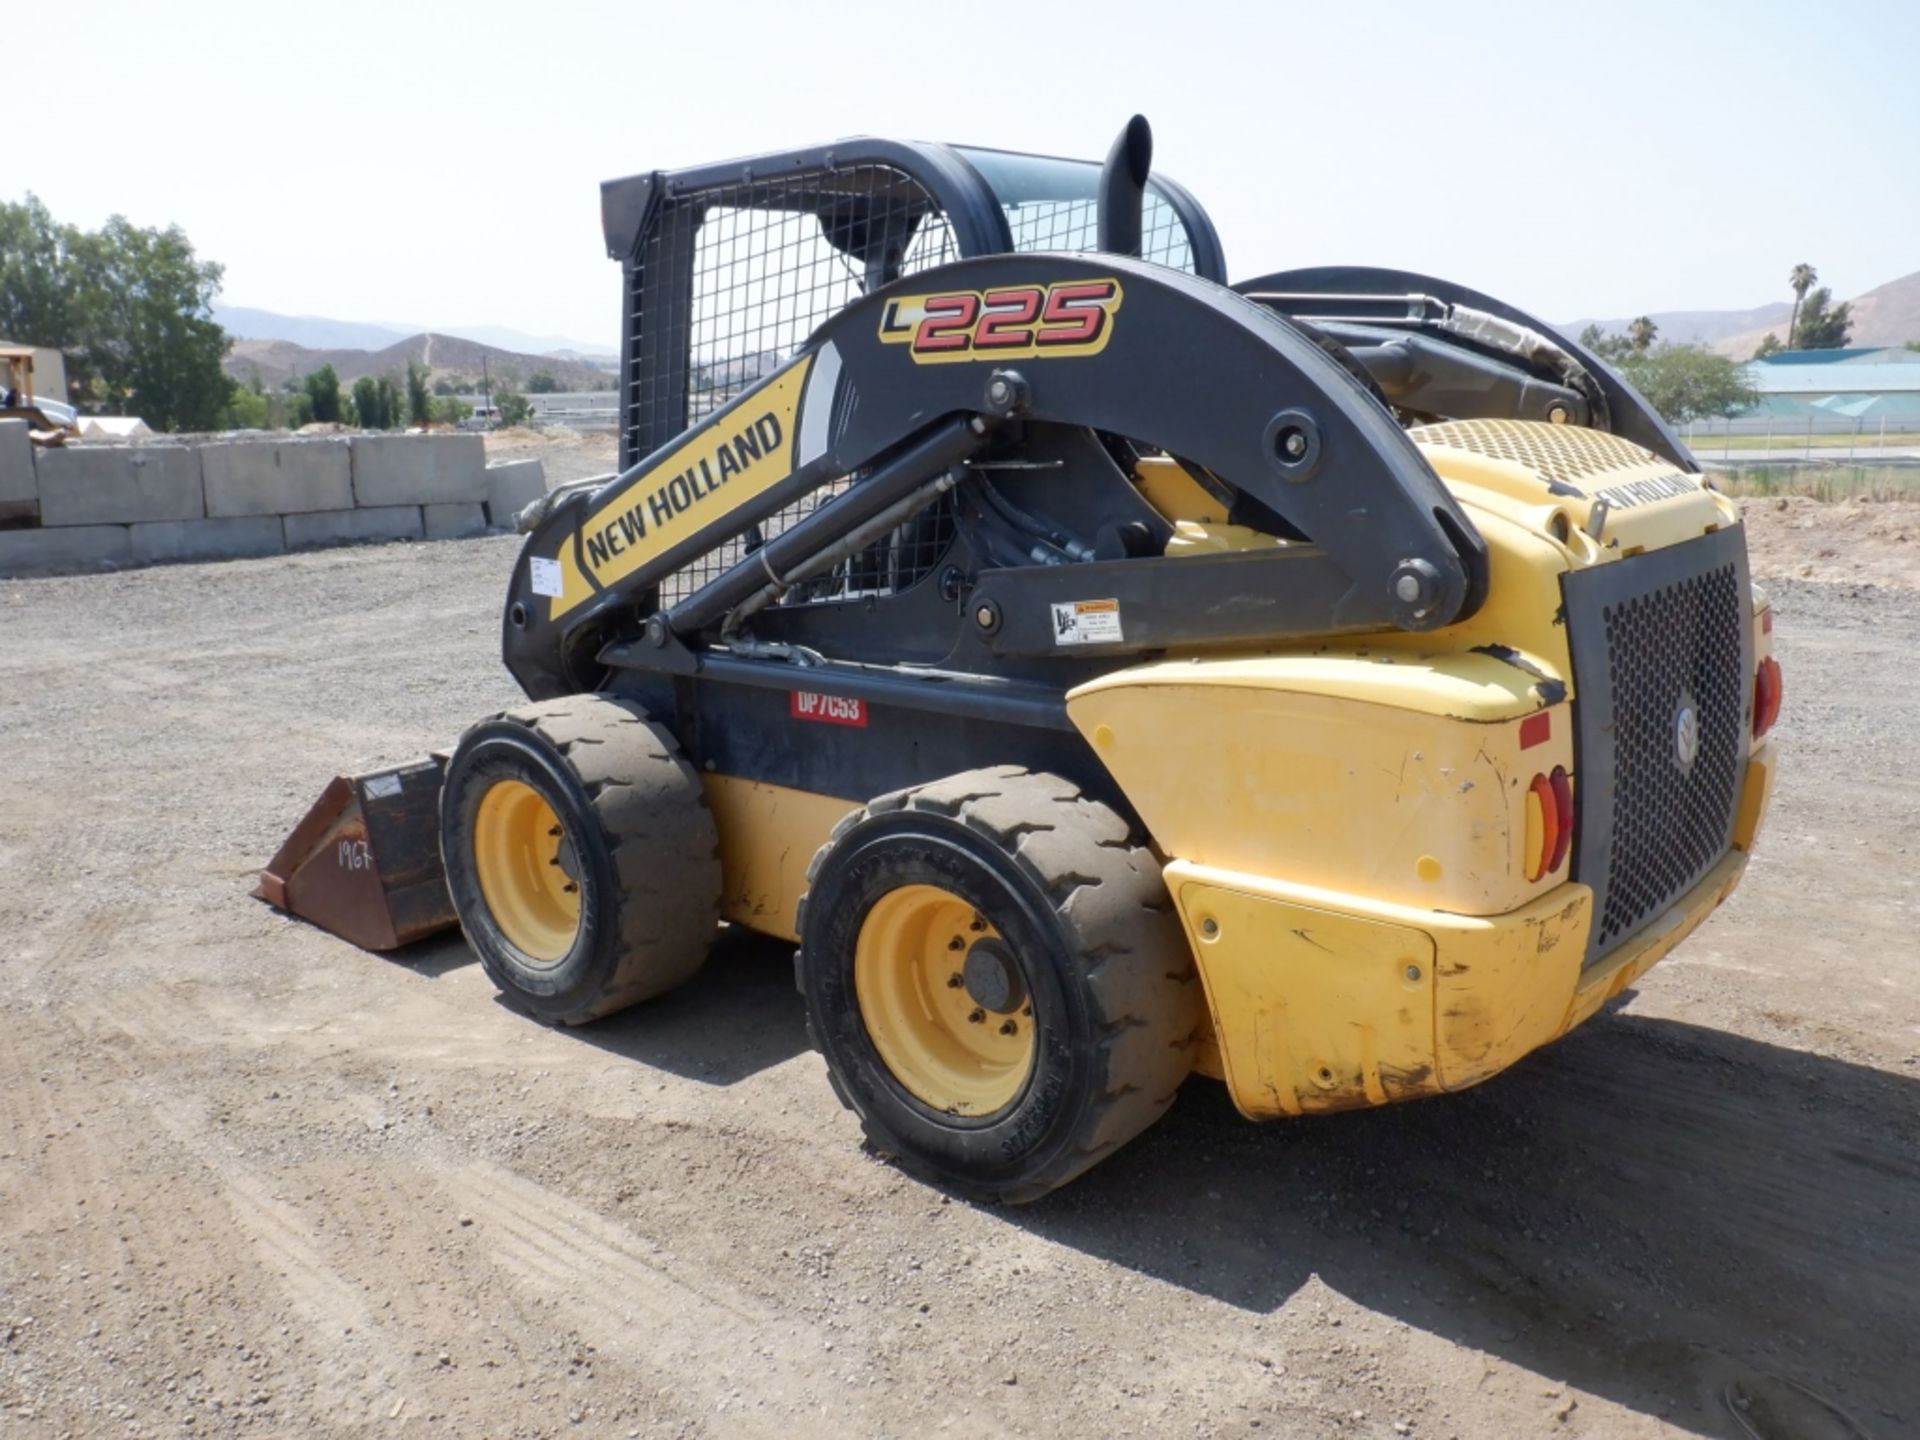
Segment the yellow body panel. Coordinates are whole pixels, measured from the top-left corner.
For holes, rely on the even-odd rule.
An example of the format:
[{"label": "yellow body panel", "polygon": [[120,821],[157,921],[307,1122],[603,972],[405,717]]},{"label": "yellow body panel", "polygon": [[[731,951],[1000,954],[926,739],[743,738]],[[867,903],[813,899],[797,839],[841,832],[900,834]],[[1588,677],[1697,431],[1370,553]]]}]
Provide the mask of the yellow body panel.
[{"label": "yellow body panel", "polygon": [[806,892],[806,869],[837,823],[861,805],[843,799],[709,772],[700,778],[719,835],[723,882],[721,913],[726,920],[783,940],[798,940],[794,922],[800,897]]},{"label": "yellow body panel", "polygon": [[1418,664],[1322,655],[1145,666],[1070,692],[1068,712],[1124,790],[1163,853],[1207,867],[1288,878],[1298,884],[1403,904],[1470,914],[1503,914],[1553,886],[1564,874],[1527,882],[1518,858],[1529,781],[1557,764],[1571,769],[1572,723],[1563,707],[1555,712],[1550,741],[1521,753],[1518,721],[1541,707],[1528,672],[1488,656],[1467,655]]}]

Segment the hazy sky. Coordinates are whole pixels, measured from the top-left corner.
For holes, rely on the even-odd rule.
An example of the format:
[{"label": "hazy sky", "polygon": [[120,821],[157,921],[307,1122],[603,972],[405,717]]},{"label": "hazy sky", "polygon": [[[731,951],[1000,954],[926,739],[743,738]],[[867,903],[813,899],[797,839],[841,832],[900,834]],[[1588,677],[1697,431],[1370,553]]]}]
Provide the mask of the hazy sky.
[{"label": "hazy sky", "polygon": [[1469,282],[1549,318],[1752,305],[1787,296],[1787,270],[1806,259],[1844,296],[1920,268],[1920,0],[1516,4],[1212,3],[817,3],[335,4],[143,3],[37,7],[50,49],[19,44],[5,80],[16,118],[0,146],[0,199],[36,191],[60,218],[93,226],[116,210],[143,224],[180,223],[202,254],[225,263],[227,302],[345,319],[443,326],[491,323],[611,345],[618,332],[618,272],[601,245],[597,184],[611,177],[868,133],[1098,157],[1134,109],[1154,122],[1157,166],[1186,183],[1214,215],[1234,279],[1301,264],[1389,263]]}]

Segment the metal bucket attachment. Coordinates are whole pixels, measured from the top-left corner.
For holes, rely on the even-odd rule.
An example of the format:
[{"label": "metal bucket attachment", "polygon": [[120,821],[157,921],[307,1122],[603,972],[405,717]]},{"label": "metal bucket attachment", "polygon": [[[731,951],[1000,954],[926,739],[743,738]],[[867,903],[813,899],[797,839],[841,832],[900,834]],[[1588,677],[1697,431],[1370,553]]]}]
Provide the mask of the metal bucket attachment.
[{"label": "metal bucket attachment", "polygon": [[444,778],[445,757],[437,755],[426,761],[361,775],[335,777],[262,873],[253,895],[372,951],[392,950],[457,923],[439,855],[438,801]]}]

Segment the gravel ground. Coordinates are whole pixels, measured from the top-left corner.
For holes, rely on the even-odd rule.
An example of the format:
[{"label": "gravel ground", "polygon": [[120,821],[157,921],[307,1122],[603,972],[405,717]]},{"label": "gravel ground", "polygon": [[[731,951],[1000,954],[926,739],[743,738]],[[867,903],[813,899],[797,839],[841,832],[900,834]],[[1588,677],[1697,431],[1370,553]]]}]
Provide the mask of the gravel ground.
[{"label": "gravel ground", "polygon": [[1920,1434],[1920,1057],[1912,724],[1920,709],[1920,590],[1779,580],[1776,643],[1788,676],[1784,774],[1768,835],[1741,893],[1618,1009],[1472,1093],[1383,1111],[1258,1128],[1237,1118],[1217,1085],[1196,1079],[1160,1127],[1064,1192],[1023,1210],[953,1204],[864,1153],[810,1050],[781,947],[731,938],[685,991],[579,1032],[548,1032],[503,1007],[458,940],[430,942],[396,962],[364,953],[247,898],[252,875],[330,774],[413,757],[516,695],[496,659],[498,603],[515,541],[495,538],[0,585],[0,1105],[0,1435],[891,1435],[1712,1436],[1792,1440]]}]

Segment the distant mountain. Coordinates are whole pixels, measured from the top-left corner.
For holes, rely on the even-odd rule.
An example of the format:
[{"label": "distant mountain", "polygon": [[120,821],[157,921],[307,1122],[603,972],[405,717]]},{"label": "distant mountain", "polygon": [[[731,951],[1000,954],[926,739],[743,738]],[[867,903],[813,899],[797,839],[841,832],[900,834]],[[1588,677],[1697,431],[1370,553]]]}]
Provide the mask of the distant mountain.
[{"label": "distant mountain", "polygon": [[587,361],[599,359],[612,363],[618,354],[614,345],[597,345],[566,337],[534,335],[511,328],[484,324],[480,325],[450,325],[439,328],[438,333],[456,336],[517,353],[551,355],[561,358],[575,358]]},{"label": "distant mountain", "polygon": [[610,389],[615,377],[606,369],[550,356],[516,352],[477,343],[464,338],[435,333],[421,333],[376,350],[357,347],[308,347],[284,340],[248,339],[236,341],[224,364],[228,374],[245,384],[257,377],[270,390],[330,363],[344,386],[363,376],[403,378],[410,364],[425,364],[433,380],[447,380],[457,385],[478,384],[485,376],[495,385],[523,390],[529,377],[543,371],[553,376],[564,392]]},{"label": "distant mountain", "polygon": [[212,317],[231,335],[239,339],[285,341],[315,349],[383,349],[407,338],[409,331],[377,325],[312,317],[294,317],[263,310],[215,303]]},{"label": "distant mountain", "polygon": [[[1747,359],[1769,331],[1784,343],[1793,308],[1791,301],[1780,301],[1746,310],[1658,312],[1652,314],[1661,341],[1705,345],[1730,358]],[[1850,346],[1857,348],[1894,347],[1920,338],[1920,272],[1914,272],[1851,298],[1853,318]],[[1602,320],[1578,319],[1559,327],[1568,334],[1577,336],[1586,326],[1596,323],[1604,334],[1625,333],[1631,318]]]},{"label": "distant mountain", "polygon": [[[1915,272],[1853,297],[1850,348],[1896,347],[1920,338],[1920,272]],[[1735,359],[1747,359],[1769,331],[1784,342],[1791,309],[1787,305],[1776,321],[1730,337],[1712,346],[1716,351]]]},{"label": "distant mountain", "polygon": [[[341,321],[318,317],[289,316],[261,309],[215,303],[212,317],[238,339],[287,341],[310,349],[355,349],[379,351],[427,330],[419,325]],[[435,328],[432,333],[469,340],[515,354],[553,355],[557,358],[591,363],[599,359],[610,364],[616,359],[616,348],[555,336],[538,336],[506,327],[487,325],[457,325]]]},{"label": "distant mountain", "polygon": [[[1653,313],[1650,317],[1657,326],[1660,340],[1683,344],[1712,344],[1730,337],[1783,324],[1790,318],[1791,302],[1776,302],[1746,310],[1709,310]],[[1575,337],[1589,325],[1598,325],[1603,334],[1623,334],[1635,316],[1615,319],[1577,319],[1558,328]]]}]

